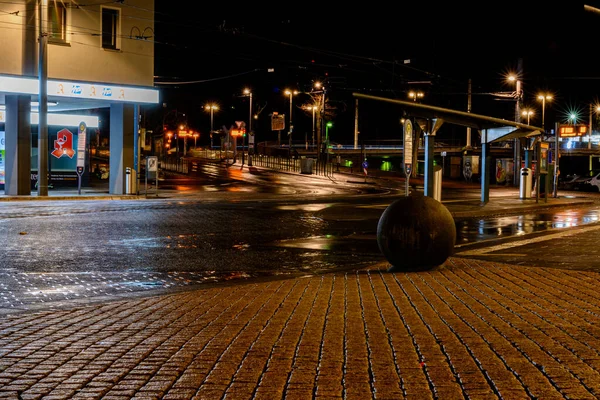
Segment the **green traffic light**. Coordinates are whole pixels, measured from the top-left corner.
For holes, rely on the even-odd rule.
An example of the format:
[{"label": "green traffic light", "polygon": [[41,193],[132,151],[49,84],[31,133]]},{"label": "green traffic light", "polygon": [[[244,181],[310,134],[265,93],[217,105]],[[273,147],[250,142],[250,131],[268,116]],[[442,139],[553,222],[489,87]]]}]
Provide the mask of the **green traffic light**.
[{"label": "green traffic light", "polygon": [[326,126],[328,127],[332,127],[333,125],[334,124],[330,121],[328,122],[327,122]]}]

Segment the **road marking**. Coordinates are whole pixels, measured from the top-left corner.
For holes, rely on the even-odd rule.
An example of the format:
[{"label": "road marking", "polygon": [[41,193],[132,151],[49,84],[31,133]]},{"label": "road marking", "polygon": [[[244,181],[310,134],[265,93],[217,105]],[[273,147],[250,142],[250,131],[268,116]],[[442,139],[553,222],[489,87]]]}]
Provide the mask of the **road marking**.
[{"label": "road marking", "polygon": [[561,238],[570,236],[574,236],[580,233],[590,232],[600,230],[600,225],[596,225],[574,230],[570,230],[525,240],[507,243],[480,249],[471,250],[458,253],[461,255],[480,255],[503,250],[515,247]]}]

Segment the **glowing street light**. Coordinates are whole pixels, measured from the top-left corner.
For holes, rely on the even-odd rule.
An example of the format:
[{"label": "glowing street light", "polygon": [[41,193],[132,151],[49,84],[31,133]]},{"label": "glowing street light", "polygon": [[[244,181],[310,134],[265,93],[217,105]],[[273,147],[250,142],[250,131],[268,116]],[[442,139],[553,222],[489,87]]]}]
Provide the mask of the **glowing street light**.
[{"label": "glowing street light", "polygon": [[197,146],[197,138],[199,137],[199,133],[195,133],[193,134],[194,140],[194,147],[196,150]]},{"label": "glowing street light", "polygon": [[210,132],[211,146],[211,150],[213,147],[213,142],[214,124],[213,126],[214,118],[214,111],[219,109],[219,107],[215,104],[209,104],[205,106],[205,110],[210,111],[210,119],[211,125]]},{"label": "glowing street light", "polygon": [[408,93],[408,97],[412,99],[416,102],[417,100],[418,97],[419,99],[424,97],[424,93],[420,91],[416,92],[415,91],[411,91]]},{"label": "glowing street light", "polygon": [[[252,93],[249,88],[245,88],[243,92],[244,94],[245,95],[249,97],[249,113],[248,134],[248,166],[252,166],[252,161],[250,147],[250,137],[253,135],[252,130]],[[243,163],[243,141],[242,143],[242,165]]]},{"label": "glowing street light", "polygon": [[530,118],[533,114],[534,116],[534,111],[531,109],[524,109],[522,112],[522,116],[527,117],[527,125],[530,125]]},{"label": "glowing street light", "polygon": [[289,112],[289,130],[288,134],[289,138],[289,156],[291,156],[292,138],[293,125],[292,120],[293,100],[292,96],[298,94],[298,92],[297,91],[285,90],[285,94],[289,96],[290,109]]},{"label": "glowing street light", "polygon": [[542,100],[542,127],[545,133],[545,109],[546,101],[550,101],[553,99],[552,95],[551,95],[547,93],[540,93],[538,96],[538,100]]},{"label": "glowing street light", "polygon": [[[306,107],[306,110],[312,111],[312,146],[314,149],[315,143],[315,113],[317,109],[317,105],[312,105],[314,106],[310,106]],[[305,134],[306,149],[308,149],[308,139],[306,135]]]}]

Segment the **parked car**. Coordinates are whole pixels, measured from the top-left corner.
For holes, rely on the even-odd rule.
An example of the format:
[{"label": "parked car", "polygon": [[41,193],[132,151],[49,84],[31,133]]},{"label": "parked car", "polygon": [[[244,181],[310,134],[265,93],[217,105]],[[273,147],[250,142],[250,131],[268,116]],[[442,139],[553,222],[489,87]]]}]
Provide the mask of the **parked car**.
[{"label": "parked car", "polygon": [[590,174],[583,175],[573,181],[573,189],[582,191],[599,192],[600,190],[600,171],[595,170],[590,172]]},{"label": "parked car", "polygon": [[574,190],[575,181],[580,178],[581,178],[581,174],[570,174],[563,177],[559,175],[558,182],[558,188],[565,190]]}]

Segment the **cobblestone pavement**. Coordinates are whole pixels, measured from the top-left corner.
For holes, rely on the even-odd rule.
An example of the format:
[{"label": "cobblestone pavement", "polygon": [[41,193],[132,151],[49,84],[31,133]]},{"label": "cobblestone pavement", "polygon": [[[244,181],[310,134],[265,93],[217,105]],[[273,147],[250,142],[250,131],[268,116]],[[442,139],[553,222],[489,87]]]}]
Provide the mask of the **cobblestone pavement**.
[{"label": "cobblestone pavement", "polygon": [[443,266],[424,272],[387,273],[387,265],[379,264],[351,273],[332,273],[319,276],[253,280],[214,284],[201,290],[42,312],[5,315],[0,321],[0,398],[29,399],[305,399],[309,398],[380,399],[596,399],[600,391],[600,312],[599,275],[595,272],[523,267],[452,257]]}]

